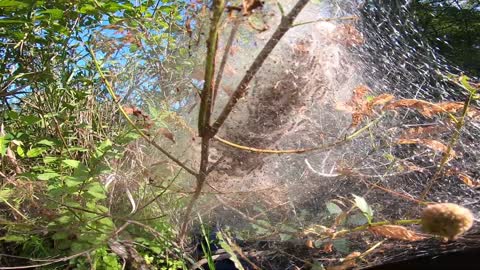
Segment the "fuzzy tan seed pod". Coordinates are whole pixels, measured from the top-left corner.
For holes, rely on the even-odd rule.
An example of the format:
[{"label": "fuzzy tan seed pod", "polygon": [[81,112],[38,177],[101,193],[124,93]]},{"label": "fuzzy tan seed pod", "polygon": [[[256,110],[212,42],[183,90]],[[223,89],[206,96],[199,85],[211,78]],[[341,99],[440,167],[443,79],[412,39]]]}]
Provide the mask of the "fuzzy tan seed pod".
[{"label": "fuzzy tan seed pod", "polygon": [[453,240],[467,231],[473,226],[474,217],[471,211],[459,205],[451,203],[439,203],[437,204],[429,205],[423,210],[421,219],[422,227],[425,232],[443,237],[448,240]]}]

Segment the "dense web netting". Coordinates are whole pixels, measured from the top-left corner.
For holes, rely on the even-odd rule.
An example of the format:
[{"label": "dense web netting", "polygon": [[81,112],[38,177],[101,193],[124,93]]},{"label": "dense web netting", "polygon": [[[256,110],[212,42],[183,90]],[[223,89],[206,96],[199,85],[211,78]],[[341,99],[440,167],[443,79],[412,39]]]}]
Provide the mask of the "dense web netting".
[{"label": "dense web netting", "polygon": [[[459,72],[436,53],[421,36],[406,5],[395,6],[388,2],[342,3],[325,2],[308,6],[297,21],[307,21],[321,17],[360,16],[356,22],[321,22],[293,28],[274,51],[251,84],[248,95],[237,106],[219,136],[234,143],[252,148],[285,150],[306,149],[333,144],[367,126],[360,134],[350,141],[322,149],[295,154],[269,154],[247,151],[218,143],[214,145],[213,161],[221,159],[208,181],[207,193],[196,209],[221,228],[232,227],[238,231],[246,230],[240,237],[250,241],[292,239],[280,231],[317,225],[332,226],[333,204],[347,211],[351,206],[352,194],[364,197],[374,211],[376,220],[391,220],[418,217],[419,199],[439,168],[447,147],[456,131],[456,126],[445,113],[428,114],[427,107],[411,104],[398,107],[388,112],[373,111],[358,121],[355,108],[365,100],[384,94],[392,95],[396,99],[417,99],[431,104],[441,102],[465,102],[469,93],[442,78],[438,73]],[[425,200],[439,202],[454,202],[468,207],[477,214],[479,208],[478,191],[464,183],[465,178],[474,179],[479,178],[478,141],[478,114],[472,113],[467,119],[442,176],[435,180]],[[242,73],[271,31],[255,35],[261,39],[256,46],[241,41],[242,25],[234,45],[238,51],[229,60],[231,73],[226,75],[221,87],[220,101],[228,98],[228,90],[235,87]],[[367,247],[375,240],[370,234],[350,239],[338,238],[335,242],[336,250],[345,253]],[[362,214],[354,213],[346,219],[346,227],[363,224]],[[273,27],[279,20],[274,17],[265,19]],[[279,231],[270,231],[271,226]]]},{"label": "dense web netting", "polygon": [[[304,256],[320,258],[345,256],[354,250],[365,251],[380,239],[369,233],[353,234],[326,241],[306,233],[304,238],[291,236],[301,231],[354,227],[366,224],[365,216],[355,207],[353,194],[364,198],[373,211],[374,221],[418,218],[422,201],[458,203],[472,210],[477,218],[480,207],[479,190],[474,187],[480,176],[479,144],[480,118],[478,103],[472,102],[457,140],[452,139],[458,131],[458,121],[462,116],[463,106],[468,97],[467,91],[445,77],[449,72],[459,74],[460,70],[452,66],[424,40],[405,1],[312,1],[299,16],[297,23],[323,18],[356,16],[355,21],[350,19],[318,22],[295,26],[284,37],[250,84],[248,93],[238,104],[217,136],[236,146],[214,141],[210,158],[215,165],[195,210],[204,220],[223,230],[230,228],[236,238],[244,241],[244,248],[292,253],[276,259],[285,267]],[[269,27],[264,31],[256,31],[246,19],[241,22],[234,40],[219,89],[213,119],[217,116],[249,66],[275,29],[280,19],[275,1],[267,1],[257,20]],[[198,167],[199,139],[191,140],[195,133],[198,98],[193,90],[192,95],[184,99],[185,105],[179,109],[189,132],[177,136],[177,145],[171,148],[188,157],[191,166]],[[396,243],[391,241],[383,244],[387,254],[402,254],[411,243]],[[225,20],[219,45],[220,55],[224,52],[229,33],[234,26],[233,20]],[[179,186],[187,190],[193,190],[186,178]],[[285,11],[296,1],[282,1]],[[305,243],[309,239],[317,249],[309,250]],[[333,241],[334,252],[324,252]],[[345,213],[341,225],[338,219],[339,213]],[[199,84],[200,78],[193,78],[192,84]],[[417,245],[434,246],[430,241]]]}]

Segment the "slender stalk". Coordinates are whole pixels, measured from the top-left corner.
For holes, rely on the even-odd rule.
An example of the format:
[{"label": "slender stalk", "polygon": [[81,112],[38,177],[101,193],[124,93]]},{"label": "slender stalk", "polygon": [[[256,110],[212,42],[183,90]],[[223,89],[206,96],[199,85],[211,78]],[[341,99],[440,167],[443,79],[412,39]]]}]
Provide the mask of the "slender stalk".
[{"label": "slender stalk", "polygon": [[461,134],[461,130],[465,123],[465,119],[468,113],[468,110],[472,102],[476,95],[476,91],[473,89],[469,90],[469,97],[465,100],[462,113],[460,120],[456,122],[456,127],[455,132],[452,137],[448,145],[447,149],[444,153],[439,167],[433,177],[428,181],[426,186],[420,197],[420,200],[424,200],[428,194],[435,183],[442,177],[445,167],[450,159],[453,148],[456,144],[459,139]]}]

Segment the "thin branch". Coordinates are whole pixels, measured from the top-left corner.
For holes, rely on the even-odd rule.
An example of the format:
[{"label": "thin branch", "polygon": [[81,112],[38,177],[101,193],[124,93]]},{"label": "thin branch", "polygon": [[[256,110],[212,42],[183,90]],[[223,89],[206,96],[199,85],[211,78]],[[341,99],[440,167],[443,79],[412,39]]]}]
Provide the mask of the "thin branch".
[{"label": "thin branch", "polygon": [[214,138],[220,142],[224,144],[241,150],[253,152],[257,153],[272,154],[298,154],[322,150],[323,151],[339,146],[353,140],[366,130],[370,128],[371,126],[375,124],[383,118],[383,114],[376,119],[370,122],[363,127],[355,131],[351,134],[347,136],[343,139],[335,141],[335,142],[315,147],[298,149],[263,149],[251,147],[240,145],[230,141],[224,139],[220,137],[215,135]]},{"label": "thin branch", "polygon": [[292,27],[294,27],[308,24],[320,22],[338,21],[355,20],[359,18],[356,16],[347,16],[345,17],[341,17],[325,18],[321,18],[316,20],[303,22],[297,23],[292,25]]},{"label": "thin branch", "polygon": [[217,94],[218,94],[218,90],[222,79],[223,74],[228,58],[230,54],[229,52],[234,40],[236,34],[240,24],[241,20],[240,18],[234,18],[234,23],[231,30],[230,35],[225,46],[224,53],[222,58],[214,85],[212,104],[212,109],[214,108]]},{"label": "thin branch", "polygon": [[112,97],[115,103],[122,114],[129,124],[134,128],[137,133],[151,145],[153,146],[162,153],[179,166],[184,169],[189,173],[195,176],[197,175],[195,171],[184,164],[179,160],[165,150],[152,139],[147,136],[133,121],[128,115],[124,109],[119,102],[119,100],[114,91],[110,83],[106,78],[94,53],[90,47],[87,48],[90,53],[96,68],[100,76],[103,80],[107,89],[107,90]]},{"label": "thin branch", "polygon": [[218,43],[218,31],[220,24],[220,20],[224,9],[225,1],[223,0],[218,0],[214,1],[215,7],[213,16],[210,27],[209,37],[207,41],[207,52],[205,68],[205,80],[203,89],[201,95],[201,101],[199,113],[198,128],[200,137],[204,137],[206,129],[210,126],[210,119],[212,110],[212,106],[213,92],[215,87],[214,84],[215,62],[216,58]]},{"label": "thin branch", "polygon": [[249,84],[264,62],[288,30],[291,28],[294,21],[301,10],[305,7],[309,0],[299,0],[295,5],[287,16],[282,16],[281,21],[278,27],[249,68],[225,107],[218,118],[212,126],[211,135],[214,136],[226,120],[239,100],[246,94]]}]

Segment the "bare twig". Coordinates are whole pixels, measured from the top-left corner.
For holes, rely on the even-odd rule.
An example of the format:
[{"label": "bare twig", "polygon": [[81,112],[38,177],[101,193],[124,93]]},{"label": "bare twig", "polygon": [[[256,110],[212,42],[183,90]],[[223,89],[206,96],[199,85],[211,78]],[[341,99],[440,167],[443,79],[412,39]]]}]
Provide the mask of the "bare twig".
[{"label": "bare twig", "polygon": [[234,18],[234,23],[231,30],[230,35],[225,46],[224,52],[219,68],[215,82],[214,87],[213,93],[212,108],[213,109],[215,104],[216,96],[217,96],[219,87],[222,79],[223,73],[225,67],[230,53],[229,52],[234,40],[236,34],[240,24],[241,20],[240,18]]},{"label": "bare twig", "polygon": [[288,15],[282,16],[281,21],[278,27],[249,68],[225,107],[218,118],[212,126],[211,135],[214,136],[226,120],[237,103],[246,93],[250,82],[263,64],[266,59],[270,54],[288,30],[291,28],[294,21],[301,10],[305,7],[309,0],[299,0],[292,9]]},{"label": "bare twig", "polygon": [[134,128],[137,133],[151,145],[153,146],[163,154],[165,155],[175,163],[179,166],[184,169],[189,173],[196,176],[196,172],[192,169],[187,166],[171,154],[165,150],[152,139],[147,136],[133,121],[128,115],[124,109],[121,105],[118,98],[115,93],[110,83],[106,78],[94,53],[91,48],[88,48],[98,73],[103,80],[107,89],[107,90],[112,97],[119,110],[130,125]]}]

